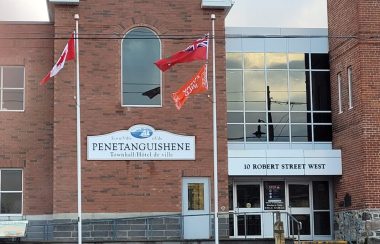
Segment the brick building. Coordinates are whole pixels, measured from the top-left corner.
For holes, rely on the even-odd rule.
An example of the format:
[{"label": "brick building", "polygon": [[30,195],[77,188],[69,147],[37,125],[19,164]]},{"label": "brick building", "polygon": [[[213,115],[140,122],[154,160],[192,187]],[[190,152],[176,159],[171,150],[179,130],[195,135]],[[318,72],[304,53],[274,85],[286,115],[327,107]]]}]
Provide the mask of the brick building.
[{"label": "brick building", "polygon": [[379,185],[379,132],[378,128],[379,116],[379,105],[378,100],[380,88],[378,84],[379,72],[378,52],[380,44],[378,38],[380,17],[379,16],[380,6],[378,1],[328,1],[328,7],[330,56],[332,101],[333,133],[333,142],[334,148],[339,148],[342,152],[343,173],[341,177],[337,178],[335,183],[336,193],[335,203],[336,227],[336,237],[357,241],[362,241],[371,231],[379,229],[380,204]]},{"label": "brick building", "polygon": [[[204,62],[200,61],[179,65],[164,73],[155,67],[154,61],[172,54],[186,47],[195,40],[211,32],[211,13],[215,14],[217,80],[221,85],[217,87],[218,112],[219,204],[222,210],[228,206],[228,184],[226,138],[224,22],[231,1],[137,1],[50,1],[52,23],[28,24],[1,23],[0,28],[3,37],[0,41],[1,92],[0,131],[1,144],[0,151],[2,214],[4,220],[28,220],[26,240],[74,240],[77,235],[76,105],[75,62],[68,62],[60,74],[43,86],[37,84],[51,68],[75,28],[74,14],[79,14],[81,99],[82,183],[83,236],[85,240],[159,239],[210,238],[212,234],[213,156],[212,110],[211,89],[207,92],[190,99],[178,112],[170,96],[196,73]],[[158,150],[163,153],[152,160],[149,150],[139,147],[139,152],[130,156],[99,160],[99,153],[93,158],[88,146],[90,136],[95,140],[103,135],[111,135],[109,143],[130,141],[130,146],[141,145],[143,141],[142,129],[161,145]],[[182,215],[204,214],[196,220],[199,236],[194,236],[193,217],[182,218]],[[227,218],[221,218],[220,236],[228,236]],[[141,93],[158,87],[160,93],[151,99]],[[139,133],[134,138],[130,133]],[[208,77],[213,69],[209,68]]]},{"label": "brick building", "polygon": [[[279,212],[284,224],[286,237],[297,237],[298,231],[302,240],[338,240],[361,241],[376,228],[376,220],[379,216],[377,166],[379,149],[376,124],[379,105],[375,103],[377,94],[377,16],[380,5],[375,1],[328,1],[329,29],[233,28],[225,28],[224,19],[232,3],[228,0],[168,1],[153,1],[49,0],[52,23],[0,23],[0,128],[0,234],[3,227],[26,228],[25,241],[75,241],[77,234],[77,175],[75,62],[67,62],[60,73],[43,86],[37,84],[52,67],[75,27],[74,14],[79,14],[80,52],[83,239],[89,241],[94,240],[133,241],[156,240],[212,239],[214,234],[213,219],[213,137],[211,87],[208,92],[191,97],[182,109],[177,111],[170,95],[195,74],[204,62],[200,61],[178,65],[165,72],[160,72],[152,62],[183,49],[196,39],[211,31],[210,14],[216,14],[216,55],[218,154],[219,237],[232,239],[273,237],[274,212]],[[208,65],[208,77],[211,84],[212,65]],[[148,91],[158,91],[151,97],[142,94]]]}]

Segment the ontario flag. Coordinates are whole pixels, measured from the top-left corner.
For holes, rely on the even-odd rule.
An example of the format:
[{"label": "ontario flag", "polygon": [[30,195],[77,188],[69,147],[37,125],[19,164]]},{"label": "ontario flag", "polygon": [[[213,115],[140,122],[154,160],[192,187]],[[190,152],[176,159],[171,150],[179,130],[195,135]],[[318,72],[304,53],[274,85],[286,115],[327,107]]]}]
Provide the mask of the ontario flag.
[{"label": "ontario flag", "polygon": [[40,82],[41,85],[45,84],[49,79],[57,74],[64,66],[66,61],[73,60],[75,57],[75,47],[74,34],[72,34],[61,55],[57,62],[53,67],[51,70]]},{"label": "ontario flag", "polygon": [[208,48],[208,37],[206,36],[205,38],[199,39],[195,41],[189,46],[185,49],[178,52],[167,58],[161,59],[155,62],[156,66],[163,72],[167,70],[171,67],[178,63],[182,63],[191,62],[197,60],[207,60]]},{"label": "ontario flag", "polygon": [[201,93],[208,90],[207,73],[207,64],[204,64],[199,71],[176,92],[172,94],[172,98],[174,101],[177,109],[180,110],[183,105],[191,94],[196,94]]}]

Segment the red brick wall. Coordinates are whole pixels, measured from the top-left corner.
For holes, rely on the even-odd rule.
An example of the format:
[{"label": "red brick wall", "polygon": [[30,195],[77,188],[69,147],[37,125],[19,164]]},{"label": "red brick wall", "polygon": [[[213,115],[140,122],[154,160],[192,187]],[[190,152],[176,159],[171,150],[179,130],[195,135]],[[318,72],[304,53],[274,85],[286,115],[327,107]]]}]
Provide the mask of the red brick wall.
[{"label": "red brick wall", "polygon": [[[199,69],[200,63],[179,64],[163,74],[163,108],[123,108],[120,104],[121,81],[120,58],[121,39],[103,40],[84,39],[80,41],[81,89],[82,162],[83,212],[160,212],[181,211],[181,179],[185,176],[198,176],[213,177],[212,114],[212,103],[207,94],[211,94],[211,90],[206,94],[192,96],[181,110],[177,111],[170,97],[171,93],[175,91]],[[80,34],[103,34],[108,37],[120,37],[133,27],[141,25],[151,27],[160,35],[186,35],[199,36],[211,31],[210,10],[201,10],[199,1],[143,1],[139,0],[123,1],[81,0],[78,7],[56,5],[55,10],[56,36],[68,36],[75,26],[73,15],[78,12],[80,16]],[[86,161],[86,136],[102,134],[129,128],[135,124],[147,124],[157,129],[169,131],[175,133],[196,136],[196,161]],[[63,72],[55,79],[54,96],[54,213],[76,212],[76,125],[75,102],[73,98],[75,94],[74,63],[69,63]],[[228,191],[226,133],[225,73],[224,40],[224,11],[215,11],[217,18],[216,24],[217,42],[216,58],[218,91],[218,114],[220,206],[228,206]],[[174,40],[162,39],[162,48],[163,56],[167,56],[186,47],[192,40]],[[65,41],[55,40],[55,56],[63,49]],[[212,68],[210,64],[209,69],[209,81],[211,85]]]},{"label": "red brick wall", "polygon": [[53,192],[52,183],[52,172],[53,159],[52,155],[53,141],[53,90],[51,85],[47,86],[40,86],[38,82],[52,67],[53,39],[25,39],[25,37],[52,37],[53,31],[52,25],[48,24],[35,25],[11,24],[0,24],[0,66],[20,65],[25,67],[25,111],[21,112],[12,112],[0,111],[0,168],[19,168],[23,169],[24,175],[24,196],[23,214],[47,214],[52,213],[52,196]]},{"label": "red brick wall", "polygon": [[[380,43],[378,38],[370,38],[379,34],[380,28],[380,4],[376,1],[363,1],[329,0],[328,6],[330,49],[333,121],[333,146],[342,150],[343,170],[343,176],[336,179],[336,207],[342,201],[346,193],[352,194],[352,209],[375,208],[380,206],[380,192],[378,187],[380,183],[380,159],[379,155],[380,147],[380,131],[379,127],[380,119],[380,105],[379,101],[380,93],[380,65],[379,61],[380,55]],[[353,108],[348,110],[347,68],[352,66],[353,74],[352,88],[353,94]],[[337,75],[340,71],[342,75],[342,93],[343,113],[338,115],[338,104]],[[350,38],[340,38],[344,37],[353,36]]]}]

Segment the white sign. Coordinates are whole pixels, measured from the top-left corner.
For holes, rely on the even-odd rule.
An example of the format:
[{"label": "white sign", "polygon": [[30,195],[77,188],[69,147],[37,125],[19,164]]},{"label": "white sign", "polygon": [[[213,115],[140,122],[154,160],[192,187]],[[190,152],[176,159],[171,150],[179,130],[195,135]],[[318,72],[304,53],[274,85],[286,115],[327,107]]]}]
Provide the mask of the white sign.
[{"label": "white sign", "polygon": [[263,157],[229,157],[228,162],[228,169],[229,175],[266,176],[300,175],[342,175],[342,168],[341,157],[334,157],[327,157],[321,154],[320,157],[313,155],[310,156],[290,157],[284,153],[284,157],[279,157],[278,155]]},{"label": "white sign", "polygon": [[95,136],[87,136],[87,160],[195,160],[195,137],[175,134],[166,131],[156,130],[150,126],[142,124],[138,124],[131,127],[127,130],[118,131],[103,135]]},{"label": "white sign", "polygon": [[19,237],[24,237],[25,235],[26,226],[28,222],[29,221],[0,221],[0,237],[10,238]]}]

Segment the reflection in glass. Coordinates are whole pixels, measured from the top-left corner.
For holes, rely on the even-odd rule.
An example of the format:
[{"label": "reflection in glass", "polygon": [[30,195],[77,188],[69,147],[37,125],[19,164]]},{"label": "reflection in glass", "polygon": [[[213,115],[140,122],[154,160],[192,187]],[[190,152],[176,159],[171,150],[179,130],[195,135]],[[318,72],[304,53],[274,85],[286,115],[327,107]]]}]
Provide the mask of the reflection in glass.
[{"label": "reflection in glass", "polygon": [[314,234],[317,235],[329,235],[331,234],[330,219],[330,213],[329,211],[327,212],[314,212]]},{"label": "reflection in glass", "polygon": [[22,189],[22,171],[20,170],[2,170],[1,173],[1,191],[21,191]]},{"label": "reflection in glass", "polygon": [[233,124],[228,124],[227,127],[227,136],[229,141],[244,141],[244,126],[243,124],[239,125]]},{"label": "reflection in glass", "polygon": [[290,110],[293,111],[308,111],[310,106],[311,105],[307,103],[309,100],[306,92],[290,92],[289,97],[290,95],[289,101],[290,99]]},{"label": "reflection in glass", "polygon": [[[140,27],[132,30],[126,34],[122,42],[122,65],[123,105],[136,105],[140,106],[151,105],[161,105],[161,93],[160,89],[161,85],[161,76],[160,71],[153,63],[159,59],[160,59],[160,53],[161,47],[159,39],[156,34],[147,28]],[[153,95],[145,95],[147,92]]]},{"label": "reflection in glass", "polygon": [[246,127],[246,140],[250,142],[254,142],[252,141],[259,142],[257,141],[266,142],[267,140],[267,126],[264,124],[247,124]]},{"label": "reflection in glass", "polygon": [[331,109],[330,85],[330,76],[329,72],[321,72],[313,71],[312,74],[312,86],[313,106],[313,110],[320,111],[330,111]]},{"label": "reflection in glass", "polygon": [[269,95],[268,102],[268,110],[273,111],[287,111],[289,110],[288,97],[288,92],[271,92],[267,95]]},{"label": "reflection in glass", "polygon": [[237,215],[238,234],[239,236],[252,235],[261,235],[261,216],[259,215],[239,215],[238,217]]},{"label": "reflection in glass", "polygon": [[313,195],[318,197],[314,197],[313,200],[314,211],[315,210],[329,210],[329,201],[330,203],[329,196],[329,182],[327,181],[313,181]]},{"label": "reflection in glass", "polygon": [[273,140],[270,139],[272,138],[269,138],[270,141],[281,142],[289,142],[289,124],[273,124]]},{"label": "reflection in glass", "polygon": [[17,214],[21,213],[22,205],[22,193],[1,193],[1,214]]},{"label": "reflection in glass", "polygon": [[266,53],[265,60],[266,58],[266,68],[269,69],[287,69],[287,58],[286,53]]},{"label": "reflection in glass", "polygon": [[260,185],[237,185],[236,189],[237,191],[237,202],[238,208],[260,208]]},{"label": "reflection in glass", "polygon": [[312,140],[312,136],[311,125],[291,125],[292,131],[292,141],[295,142],[311,142]]},{"label": "reflection in glass", "polygon": [[295,207],[308,207],[310,206],[309,197],[309,185],[293,184],[289,184],[289,201],[290,207],[294,208]]},{"label": "reflection in glass", "polygon": [[266,96],[265,98],[266,93],[264,92],[252,92],[246,91],[245,94],[245,109],[248,110],[265,111],[266,109]]},{"label": "reflection in glass", "polygon": [[[306,214],[293,214],[293,215],[297,220],[298,221],[302,223],[302,229],[300,230],[300,234],[303,235],[309,235],[311,234],[310,227],[310,215]],[[293,235],[293,232],[296,236],[298,233],[298,226],[295,222],[294,225],[290,224],[290,234]],[[293,229],[293,225],[294,227],[294,232]]]},{"label": "reflection in glass", "polygon": [[245,90],[248,91],[261,91],[265,92],[266,91],[265,80],[265,76],[264,71],[245,71],[244,74]]},{"label": "reflection in glass", "polygon": [[3,88],[23,88],[24,86],[24,67],[3,67]]},{"label": "reflection in glass", "polygon": [[226,53],[226,65],[227,69],[242,69],[243,67],[243,58],[242,53]]},{"label": "reflection in glass", "polygon": [[244,116],[243,112],[227,112],[227,122],[230,123],[244,123]]},{"label": "reflection in glass", "polygon": [[332,141],[332,125],[314,125],[314,141],[322,141],[327,142]]},{"label": "reflection in glass", "polygon": [[243,82],[242,71],[227,71],[226,75],[227,85],[227,109],[230,110],[243,110]]},{"label": "reflection in glass", "polygon": [[264,53],[245,53],[244,56],[244,68],[247,69],[264,69]]},{"label": "reflection in glass", "polygon": [[290,71],[289,74],[289,83],[290,91],[301,91],[305,92],[309,89],[306,88],[309,86],[309,72],[301,71]]},{"label": "reflection in glass", "polygon": [[311,113],[303,112],[291,112],[291,123],[311,123]]},{"label": "reflection in glass", "polygon": [[287,71],[267,71],[268,86],[270,87],[270,92],[276,91],[275,92],[281,91],[282,92],[287,92],[288,90],[287,76],[288,77]]},{"label": "reflection in glass", "polygon": [[204,210],[204,184],[202,183],[189,183],[188,186],[188,210]]},{"label": "reflection in glass", "polygon": [[283,113],[285,112],[271,112],[272,120],[273,123],[288,123],[289,121],[289,113],[287,112]]},{"label": "reflection in glass", "polygon": [[23,90],[8,89],[4,89],[3,92],[3,109],[8,110],[23,110]]},{"label": "reflection in glass", "polygon": [[265,120],[266,116],[264,112],[247,112],[246,111],[245,116],[246,123],[264,123],[264,118]]},{"label": "reflection in glass", "polygon": [[289,65],[289,69],[308,69],[309,55],[310,54],[302,53],[289,53],[288,56]]}]

